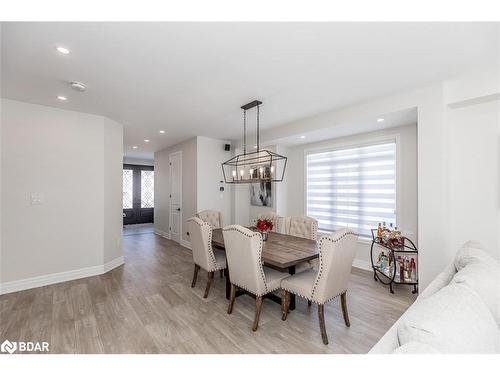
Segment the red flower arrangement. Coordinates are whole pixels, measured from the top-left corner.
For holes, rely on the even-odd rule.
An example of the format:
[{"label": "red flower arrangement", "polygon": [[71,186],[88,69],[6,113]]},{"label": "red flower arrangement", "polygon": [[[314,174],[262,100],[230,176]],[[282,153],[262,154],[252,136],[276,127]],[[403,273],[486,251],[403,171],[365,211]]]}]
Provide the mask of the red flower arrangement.
[{"label": "red flower arrangement", "polygon": [[256,226],[258,230],[262,232],[266,232],[272,230],[273,228],[273,224],[271,220],[267,218],[259,218],[256,223]]}]

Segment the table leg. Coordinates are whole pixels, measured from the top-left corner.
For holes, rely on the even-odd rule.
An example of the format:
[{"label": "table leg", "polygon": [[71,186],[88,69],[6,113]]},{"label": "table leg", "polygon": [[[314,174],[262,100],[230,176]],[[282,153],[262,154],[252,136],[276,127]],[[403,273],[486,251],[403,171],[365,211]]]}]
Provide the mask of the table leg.
[{"label": "table leg", "polygon": [[[290,294],[290,298],[289,309],[291,311],[295,310],[296,306],[296,297],[294,294]],[[296,270],[295,266],[292,266],[288,268],[288,271],[290,275],[294,275],[296,271]]]}]

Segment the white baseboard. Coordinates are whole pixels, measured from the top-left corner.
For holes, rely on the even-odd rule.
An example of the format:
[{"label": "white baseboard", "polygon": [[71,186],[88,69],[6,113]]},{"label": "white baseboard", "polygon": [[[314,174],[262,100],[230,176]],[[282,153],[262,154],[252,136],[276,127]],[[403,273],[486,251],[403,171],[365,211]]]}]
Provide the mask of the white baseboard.
[{"label": "white baseboard", "polygon": [[170,233],[168,232],[163,231],[156,229],[154,229],[154,233],[161,236],[162,237],[163,237],[170,240],[171,239],[170,237]]},{"label": "white baseboard", "polygon": [[191,244],[190,242],[185,240],[181,239],[180,245],[191,250],[192,249]]},{"label": "white baseboard", "polygon": [[370,262],[363,260],[355,258],[353,261],[353,267],[358,268],[364,270],[372,271],[372,267]]},{"label": "white baseboard", "polygon": [[103,274],[123,264],[124,264],[124,257],[120,256],[102,265],[93,266],[74,270],[50,274],[30,278],[2,283],[0,283],[0,295],[49,285],[98,275]]},{"label": "white baseboard", "polygon": [[112,270],[113,269],[118,267],[124,264],[125,263],[124,256],[120,256],[120,257],[115,258],[108,262],[103,265],[103,272],[101,273],[106,273]]}]

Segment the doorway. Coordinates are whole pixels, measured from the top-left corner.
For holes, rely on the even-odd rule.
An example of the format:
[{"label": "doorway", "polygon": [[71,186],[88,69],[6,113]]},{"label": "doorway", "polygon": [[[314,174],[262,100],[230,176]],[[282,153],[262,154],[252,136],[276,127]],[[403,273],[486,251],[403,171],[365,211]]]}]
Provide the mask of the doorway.
[{"label": "doorway", "polygon": [[154,217],[154,166],[149,166],[125,164],[123,166],[123,225],[136,224],[153,223]]},{"label": "doorway", "polygon": [[182,232],[182,212],[181,208],[182,198],[182,152],[178,151],[169,155],[169,179],[170,183],[169,206],[169,224],[170,239],[179,243],[181,242]]}]

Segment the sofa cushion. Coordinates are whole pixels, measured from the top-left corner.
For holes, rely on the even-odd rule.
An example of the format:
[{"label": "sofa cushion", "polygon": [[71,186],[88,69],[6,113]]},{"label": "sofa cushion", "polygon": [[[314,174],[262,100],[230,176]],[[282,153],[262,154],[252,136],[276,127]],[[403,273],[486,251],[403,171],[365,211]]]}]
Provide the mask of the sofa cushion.
[{"label": "sofa cushion", "polygon": [[486,253],[484,248],[480,242],[474,241],[468,241],[463,244],[456,254],[454,263],[457,271],[459,271],[465,267],[469,264],[476,263],[486,263],[490,264],[494,263],[498,264],[497,260],[496,260]]},{"label": "sofa cushion", "polygon": [[500,332],[492,315],[477,293],[462,283],[453,283],[438,291],[428,298],[422,299],[408,310],[404,318],[398,326],[397,332],[400,346],[415,341],[430,345],[438,351],[444,353],[499,353]]},{"label": "sofa cushion", "polygon": [[415,341],[412,341],[396,348],[391,354],[439,354],[440,352],[429,344],[427,344]]},{"label": "sofa cushion", "polygon": [[452,280],[452,283],[458,283],[466,285],[475,291],[489,309],[498,326],[500,327],[500,265],[493,263],[477,262],[479,263],[471,263],[457,272]]}]

